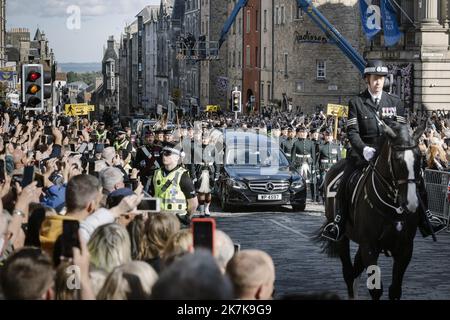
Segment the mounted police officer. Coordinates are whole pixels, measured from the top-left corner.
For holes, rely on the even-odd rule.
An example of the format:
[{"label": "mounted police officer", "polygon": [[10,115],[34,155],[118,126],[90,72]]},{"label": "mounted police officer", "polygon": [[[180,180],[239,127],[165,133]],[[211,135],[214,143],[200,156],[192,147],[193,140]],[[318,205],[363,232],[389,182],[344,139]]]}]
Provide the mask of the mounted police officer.
[{"label": "mounted police officer", "polygon": [[[406,123],[404,106],[399,98],[383,91],[385,82],[385,78],[388,74],[388,69],[380,60],[368,61],[364,74],[368,89],[349,101],[349,115],[347,123],[347,131],[349,140],[351,144],[351,149],[348,155],[344,172],[339,185],[339,189],[336,195],[336,208],[334,221],[326,226],[323,231],[322,236],[331,240],[336,241],[340,240],[345,232],[344,228],[346,221],[348,208],[344,205],[347,198],[345,192],[348,179],[355,170],[361,169],[367,166],[368,162],[376,158],[377,153],[380,149],[384,140],[384,132],[378,119],[382,119],[388,125],[393,122]],[[442,230],[441,224],[432,230],[426,230],[426,223],[421,223],[419,227],[424,236],[429,235],[434,231]]]}]

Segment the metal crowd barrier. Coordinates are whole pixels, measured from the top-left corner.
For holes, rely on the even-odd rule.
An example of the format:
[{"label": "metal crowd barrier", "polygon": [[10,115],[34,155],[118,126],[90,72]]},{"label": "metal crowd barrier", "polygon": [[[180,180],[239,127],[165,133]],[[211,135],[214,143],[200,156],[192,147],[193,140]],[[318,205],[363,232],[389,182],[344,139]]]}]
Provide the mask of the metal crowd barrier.
[{"label": "metal crowd barrier", "polygon": [[450,221],[449,216],[450,208],[450,204],[448,196],[449,190],[449,186],[450,172],[433,170],[426,169],[424,172],[424,179],[426,187],[428,198],[428,207],[432,214],[446,221],[447,226],[447,230],[450,230]]}]

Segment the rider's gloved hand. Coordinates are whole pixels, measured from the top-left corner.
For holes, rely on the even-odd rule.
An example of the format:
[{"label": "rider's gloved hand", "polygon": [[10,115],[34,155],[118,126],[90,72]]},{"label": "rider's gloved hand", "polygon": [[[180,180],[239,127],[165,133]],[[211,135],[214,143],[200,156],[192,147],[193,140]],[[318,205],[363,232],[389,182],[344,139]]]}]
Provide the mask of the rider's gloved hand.
[{"label": "rider's gloved hand", "polygon": [[368,161],[372,160],[375,155],[376,151],[374,148],[365,146],[363,150],[363,155],[366,161]]}]

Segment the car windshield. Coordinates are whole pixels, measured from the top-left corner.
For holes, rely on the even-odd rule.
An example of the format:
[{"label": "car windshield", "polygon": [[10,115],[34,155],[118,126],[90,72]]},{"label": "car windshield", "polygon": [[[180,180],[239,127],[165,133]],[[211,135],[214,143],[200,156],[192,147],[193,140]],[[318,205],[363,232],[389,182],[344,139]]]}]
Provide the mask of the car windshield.
[{"label": "car windshield", "polygon": [[288,166],[289,162],[281,151],[277,150],[265,150],[249,149],[244,147],[233,148],[227,149],[226,158],[226,165],[259,166]]}]

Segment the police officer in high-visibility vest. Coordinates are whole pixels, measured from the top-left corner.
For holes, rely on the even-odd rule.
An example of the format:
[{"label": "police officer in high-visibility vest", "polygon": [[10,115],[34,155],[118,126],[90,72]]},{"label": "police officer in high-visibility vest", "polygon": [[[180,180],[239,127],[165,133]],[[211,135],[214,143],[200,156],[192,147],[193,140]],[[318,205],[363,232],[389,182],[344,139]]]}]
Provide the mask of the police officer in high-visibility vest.
[{"label": "police officer in high-visibility vest", "polygon": [[157,170],[154,175],[150,192],[153,196],[161,199],[161,211],[176,213],[182,224],[189,225],[191,217],[197,210],[198,204],[195,188],[187,170],[181,167],[181,160],[182,153],[180,149],[173,144],[166,144],[162,151],[162,157],[163,167]]},{"label": "police officer in high-visibility vest", "polygon": [[106,142],[108,130],[105,130],[105,123],[100,121],[95,131],[94,132],[94,136],[95,142],[102,144]]},{"label": "police officer in high-visibility vest", "polygon": [[128,139],[127,138],[126,131],[122,130],[120,130],[117,132],[117,136],[116,140],[113,145],[117,153],[118,152],[122,150],[126,150],[129,154],[132,150],[132,145]]}]

